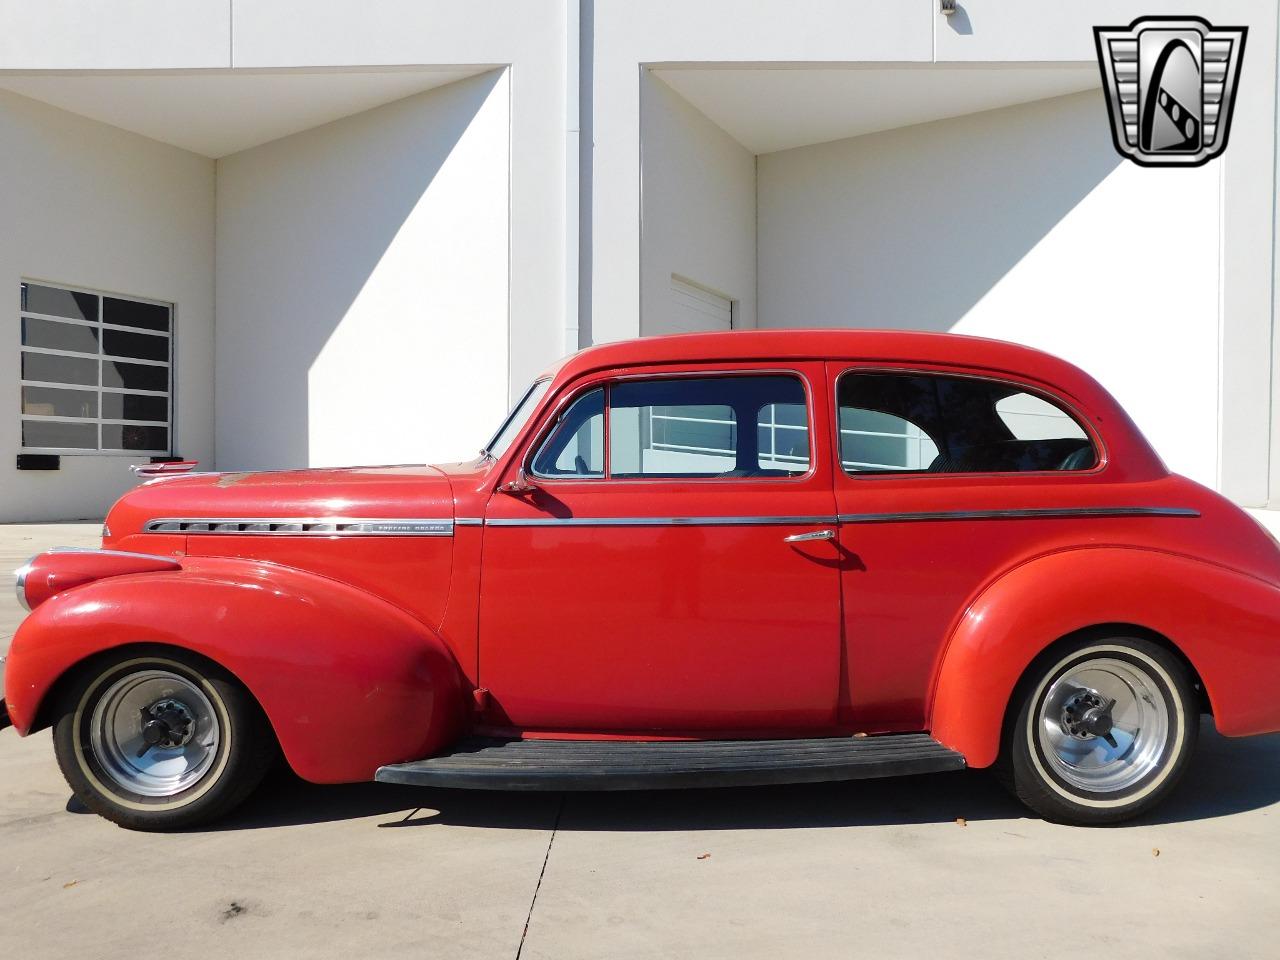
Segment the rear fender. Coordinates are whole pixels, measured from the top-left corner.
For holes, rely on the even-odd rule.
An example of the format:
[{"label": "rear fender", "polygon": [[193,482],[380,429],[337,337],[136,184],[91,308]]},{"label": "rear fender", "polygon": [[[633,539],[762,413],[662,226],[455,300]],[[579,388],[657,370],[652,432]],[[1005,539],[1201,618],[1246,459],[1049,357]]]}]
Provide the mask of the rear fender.
[{"label": "rear fender", "polygon": [[1185,556],[1137,548],[1101,547],[1068,550],[1027,562],[1004,575],[979,595],[963,616],[940,659],[931,710],[930,729],[936,739],[965,755],[970,767],[990,766],[998,757],[1006,712],[1018,683],[1031,662],[1056,640],[1099,624],[1129,624],[1165,637],[1189,662],[1205,686],[1219,732],[1233,737],[1280,730],[1280,704],[1273,692],[1280,687],[1280,588],[1252,577]]},{"label": "rear fender", "polygon": [[307,780],[324,783],[369,780],[380,765],[427,757],[457,736],[464,715],[461,676],[453,656],[436,633],[406,613],[359,589],[289,568],[243,560],[188,557],[180,570],[119,576],[79,586],[44,601],[22,624],[11,643],[5,697],[15,725],[22,734],[30,732],[56,682],[85,658],[130,644],[163,644],[199,652],[234,674],[261,704],[295,773]]}]

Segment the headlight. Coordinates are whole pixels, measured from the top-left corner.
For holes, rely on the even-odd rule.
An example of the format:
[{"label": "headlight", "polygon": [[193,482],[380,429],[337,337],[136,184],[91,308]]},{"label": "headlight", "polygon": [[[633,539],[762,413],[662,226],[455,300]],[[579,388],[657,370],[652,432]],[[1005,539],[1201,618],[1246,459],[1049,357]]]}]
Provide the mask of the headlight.
[{"label": "headlight", "polygon": [[32,568],[32,561],[36,558],[32,557],[25,564],[14,571],[15,581],[15,590],[17,598],[22,607],[30,613],[31,608],[30,603],[27,596],[26,587],[27,578]]}]

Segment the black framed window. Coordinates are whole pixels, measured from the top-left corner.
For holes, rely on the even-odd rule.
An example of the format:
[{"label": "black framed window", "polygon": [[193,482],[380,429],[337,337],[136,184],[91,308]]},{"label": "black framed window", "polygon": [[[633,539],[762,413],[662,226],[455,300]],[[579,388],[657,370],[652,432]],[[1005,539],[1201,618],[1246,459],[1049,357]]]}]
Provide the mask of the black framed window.
[{"label": "black framed window", "polygon": [[1000,473],[1087,470],[1097,466],[1098,455],[1088,434],[1063,405],[1013,384],[989,379],[938,374],[852,371],[842,375],[837,386],[840,460],[845,473]]},{"label": "black framed window", "polygon": [[806,474],[810,466],[810,430],[806,392],[800,378],[782,373],[621,380],[582,394],[567,408],[532,459],[532,473],[545,478],[609,479],[641,479],[788,478]]},{"label": "black framed window", "polygon": [[19,319],[22,447],[26,450],[61,453],[129,453],[168,455],[172,448],[172,421],[173,305],[32,282],[20,284]]}]

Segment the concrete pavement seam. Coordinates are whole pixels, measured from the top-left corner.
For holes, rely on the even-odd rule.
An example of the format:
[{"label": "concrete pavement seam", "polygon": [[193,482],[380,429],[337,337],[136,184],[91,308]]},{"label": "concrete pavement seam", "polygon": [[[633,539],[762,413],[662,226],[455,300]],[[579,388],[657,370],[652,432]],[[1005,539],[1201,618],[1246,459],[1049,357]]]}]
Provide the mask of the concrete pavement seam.
[{"label": "concrete pavement seam", "polygon": [[560,802],[540,871],[516,953],[515,960],[520,960],[538,895],[545,875],[550,856],[551,850],[555,840],[567,800],[567,794],[561,794]]}]

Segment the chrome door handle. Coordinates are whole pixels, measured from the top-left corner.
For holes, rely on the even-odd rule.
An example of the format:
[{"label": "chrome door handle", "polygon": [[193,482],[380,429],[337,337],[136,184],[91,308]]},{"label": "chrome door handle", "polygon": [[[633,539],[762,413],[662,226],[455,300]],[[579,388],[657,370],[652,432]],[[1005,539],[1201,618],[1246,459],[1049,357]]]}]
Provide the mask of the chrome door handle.
[{"label": "chrome door handle", "polygon": [[836,531],[832,529],[825,529],[807,533],[790,535],[784,538],[784,542],[789,543],[809,542],[814,541],[831,540],[836,537]]}]

